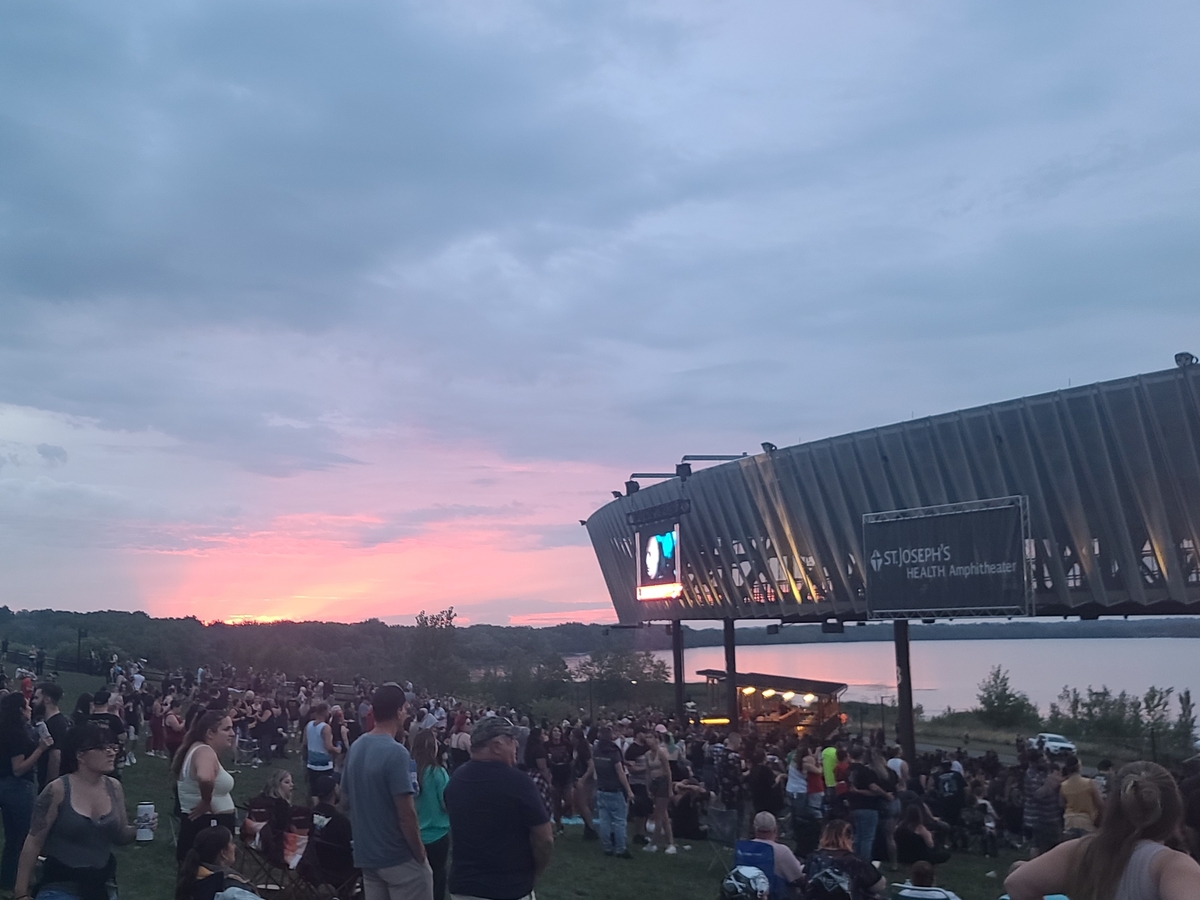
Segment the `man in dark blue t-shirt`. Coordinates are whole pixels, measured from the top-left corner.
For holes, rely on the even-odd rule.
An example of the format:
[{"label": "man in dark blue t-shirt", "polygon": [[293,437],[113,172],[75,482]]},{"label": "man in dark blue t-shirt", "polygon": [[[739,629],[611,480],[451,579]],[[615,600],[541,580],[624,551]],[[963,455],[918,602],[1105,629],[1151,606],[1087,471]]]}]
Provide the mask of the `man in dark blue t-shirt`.
[{"label": "man in dark blue t-shirt", "polygon": [[504,900],[521,900],[532,894],[535,881],[548,865],[553,847],[553,836],[549,815],[531,778],[516,768],[516,727],[507,719],[496,716],[480,718],[471,731],[471,759],[455,770],[444,792],[444,800],[450,819],[453,854],[448,886],[452,896]]}]

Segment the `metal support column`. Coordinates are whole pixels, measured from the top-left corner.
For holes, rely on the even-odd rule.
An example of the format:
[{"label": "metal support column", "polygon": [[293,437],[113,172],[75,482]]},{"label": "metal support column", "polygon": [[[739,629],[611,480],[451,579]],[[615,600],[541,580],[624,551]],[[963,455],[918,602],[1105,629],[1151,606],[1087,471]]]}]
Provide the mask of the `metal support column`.
[{"label": "metal support column", "polygon": [[683,622],[676,621],[671,624],[674,677],[675,718],[677,723],[681,726],[687,726],[684,689],[685,683],[683,632]]},{"label": "metal support column", "polygon": [[724,650],[725,654],[727,714],[730,720],[730,727],[736,730],[739,726],[739,698],[737,678],[735,620],[727,618],[724,622]]},{"label": "metal support column", "polygon": [[898,702],[898,717],[897,722],[898,740],[905,757],[911,766],[916,758],[912,682],[910,659],[909,624],[907,619],[895,619],[893,623],[893,627],[897,680]]}]

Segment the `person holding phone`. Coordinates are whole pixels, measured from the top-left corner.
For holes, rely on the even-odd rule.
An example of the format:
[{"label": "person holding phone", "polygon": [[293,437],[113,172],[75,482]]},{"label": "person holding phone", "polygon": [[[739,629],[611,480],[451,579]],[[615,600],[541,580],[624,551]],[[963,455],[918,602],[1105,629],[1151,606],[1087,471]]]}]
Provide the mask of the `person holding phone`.
[{"label": "person holding phone", "polygon": [[54,744],[49,734],[39,739],[30,723],[31,713],[30,705],[22,693],[11,693],[0,699],[0,814],[3,820],[5,841],[3,853],[0,857],[0,889],[11,890],[15,885],[21,848],[29,831],[36,793],[36,772],[38,763]]}]

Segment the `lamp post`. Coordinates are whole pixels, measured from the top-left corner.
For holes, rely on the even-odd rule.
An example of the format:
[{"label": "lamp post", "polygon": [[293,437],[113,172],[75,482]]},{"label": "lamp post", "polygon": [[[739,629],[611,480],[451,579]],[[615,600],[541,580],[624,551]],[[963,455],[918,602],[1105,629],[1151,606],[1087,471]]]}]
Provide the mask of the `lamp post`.
[{"label": "lamp post", "polygon": [[82,640],[88,636],[87,630],[83,628],[77,628],[77,670],[82,671]]}]

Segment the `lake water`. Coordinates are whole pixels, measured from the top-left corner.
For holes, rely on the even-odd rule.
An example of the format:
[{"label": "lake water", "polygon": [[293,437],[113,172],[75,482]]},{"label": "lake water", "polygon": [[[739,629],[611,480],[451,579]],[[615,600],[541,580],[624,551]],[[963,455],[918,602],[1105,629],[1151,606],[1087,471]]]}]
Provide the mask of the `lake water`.
[{"label": "lake water", "polygon": [[[910,647],[915,700],[931,715],[946,708],[967,709],[976,704],[977,686],[996,664],[1008,670],[1013,689],[1025,692],[1045,713],[1064,685],[1080,688],[1107,686],[1114,691],[1126,690],[1139,696],[1150,686],[1192,689],[1193,697],[1200,696],[1200,638],[1136,638],[1102,639],[1067,639],[944,641],[912,641]],[[737,647],[737,669],[742,672],[754,672],[848,683],[847,699],[878,702],[881,696],[896,696],[894,649],[890,641]],[[723,647],[689,648],[684,655],[688,681],[697,681],[697,669],[724,669]],[[654,654],[671,666],[671,652],[661,651]]]}]

